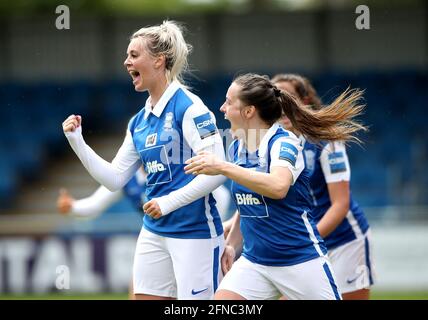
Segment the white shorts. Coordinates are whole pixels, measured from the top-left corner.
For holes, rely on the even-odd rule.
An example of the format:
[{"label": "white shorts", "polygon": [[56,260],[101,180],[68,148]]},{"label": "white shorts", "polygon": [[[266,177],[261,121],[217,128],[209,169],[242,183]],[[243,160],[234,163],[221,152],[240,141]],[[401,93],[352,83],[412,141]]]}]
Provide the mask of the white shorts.
[{"label": "white shorts", "polygon": [[292,266],[277,267],[273,266],[266,266],[254,263],[242,256],[233,264],[231,269],[225,276],[218,289],[222,289],[234,292],[249,300],[260,300],[277,299],[282,295],[292,300],[322,300],[326,299],[337,300],[341,299],[340,291],[337,288],[331,266],[327,257],[321,257]]},{"label": "white shorts", "polygon": [[223,235],[210,239],[185,239],[164,237],[150,232],[143,227],[138,238],[135,253],[133,271],[134,294],[145,294],[182,299],[212,299],[215,291],[222,278],[222,274],[220,261],[224,248],[224,239]]},{"label": "white shorts", "polygon": [[370,288],[370,286],[374,284],[376,276],[373,260],[371,237],[371,232],[369,228],[364,236],[356,239],[350,242],[329,251],[328,255],[335,273],[337,281],[342,293],[347,293],[359,290],[365,288]]}]

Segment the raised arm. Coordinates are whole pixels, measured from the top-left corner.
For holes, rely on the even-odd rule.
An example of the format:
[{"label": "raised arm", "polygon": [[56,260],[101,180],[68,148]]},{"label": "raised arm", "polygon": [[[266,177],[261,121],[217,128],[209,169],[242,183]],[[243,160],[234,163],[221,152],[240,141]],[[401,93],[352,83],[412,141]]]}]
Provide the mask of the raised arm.
[{"label": "raised arm", "polygon": [[71,147],[87,170],[94,179],[111,191],[115,191],[121,189],[130,179],[141,165],[141,161],[139,155],[135,149],[130,132],[131,131],[127,130],[126,136],[122,145],[111,163],[103,159],[94,152],[85,142],[82,135],[81,116],[72,115],[63,122],[63,130],[65,135],[68,140]]}]

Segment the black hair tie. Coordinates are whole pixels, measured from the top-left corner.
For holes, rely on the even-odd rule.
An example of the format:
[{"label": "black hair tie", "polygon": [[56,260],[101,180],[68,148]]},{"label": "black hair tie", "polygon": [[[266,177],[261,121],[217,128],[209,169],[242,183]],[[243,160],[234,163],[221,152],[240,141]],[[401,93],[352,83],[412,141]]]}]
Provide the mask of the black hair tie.
[{"label": "black hair tie", "polygon": [[275,88],[273,88],[275,96],[278,97],[281,95],[281,90],[277,88],[273,87]]}]

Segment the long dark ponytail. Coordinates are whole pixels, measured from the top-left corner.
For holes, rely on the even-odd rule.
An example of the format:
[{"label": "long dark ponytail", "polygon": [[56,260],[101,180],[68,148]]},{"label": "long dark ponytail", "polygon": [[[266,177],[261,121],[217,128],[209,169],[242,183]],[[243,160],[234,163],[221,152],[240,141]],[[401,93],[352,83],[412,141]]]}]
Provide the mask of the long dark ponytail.
[{"label": "long dark ponytail", "polygon": [[250,73],[239,76],[234,81],[240,88],[239,98],[245,105],[254,105],[261,119],[271,125],[280,119],[283,113],[289,118],[294,128],[304,135],[308,139],[314,142],[318,142],[322,140],[335,141],[349,141],[362,142],[353,134],[360,130],[367,130],[365,126],[353,119],[362,113],[364,106],[360,102],[363,92],[357,89],[347,89],[329,105],[319,110],[313,110],[307,106],[299,105],[295,98],[286,92],[280,90],[270,81],[268,77]]}]

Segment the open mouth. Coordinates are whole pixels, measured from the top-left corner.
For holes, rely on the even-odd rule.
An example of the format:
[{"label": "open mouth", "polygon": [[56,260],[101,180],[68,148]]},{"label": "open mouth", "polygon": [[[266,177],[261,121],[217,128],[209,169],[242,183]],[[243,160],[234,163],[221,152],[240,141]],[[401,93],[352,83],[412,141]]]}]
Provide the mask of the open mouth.
[{"label": "open mouth", "polygon": [[130,70],[129,73],[131,76],[134,84],[139,80],[141,79],[141,76],[139,72],[134,70]]}]

